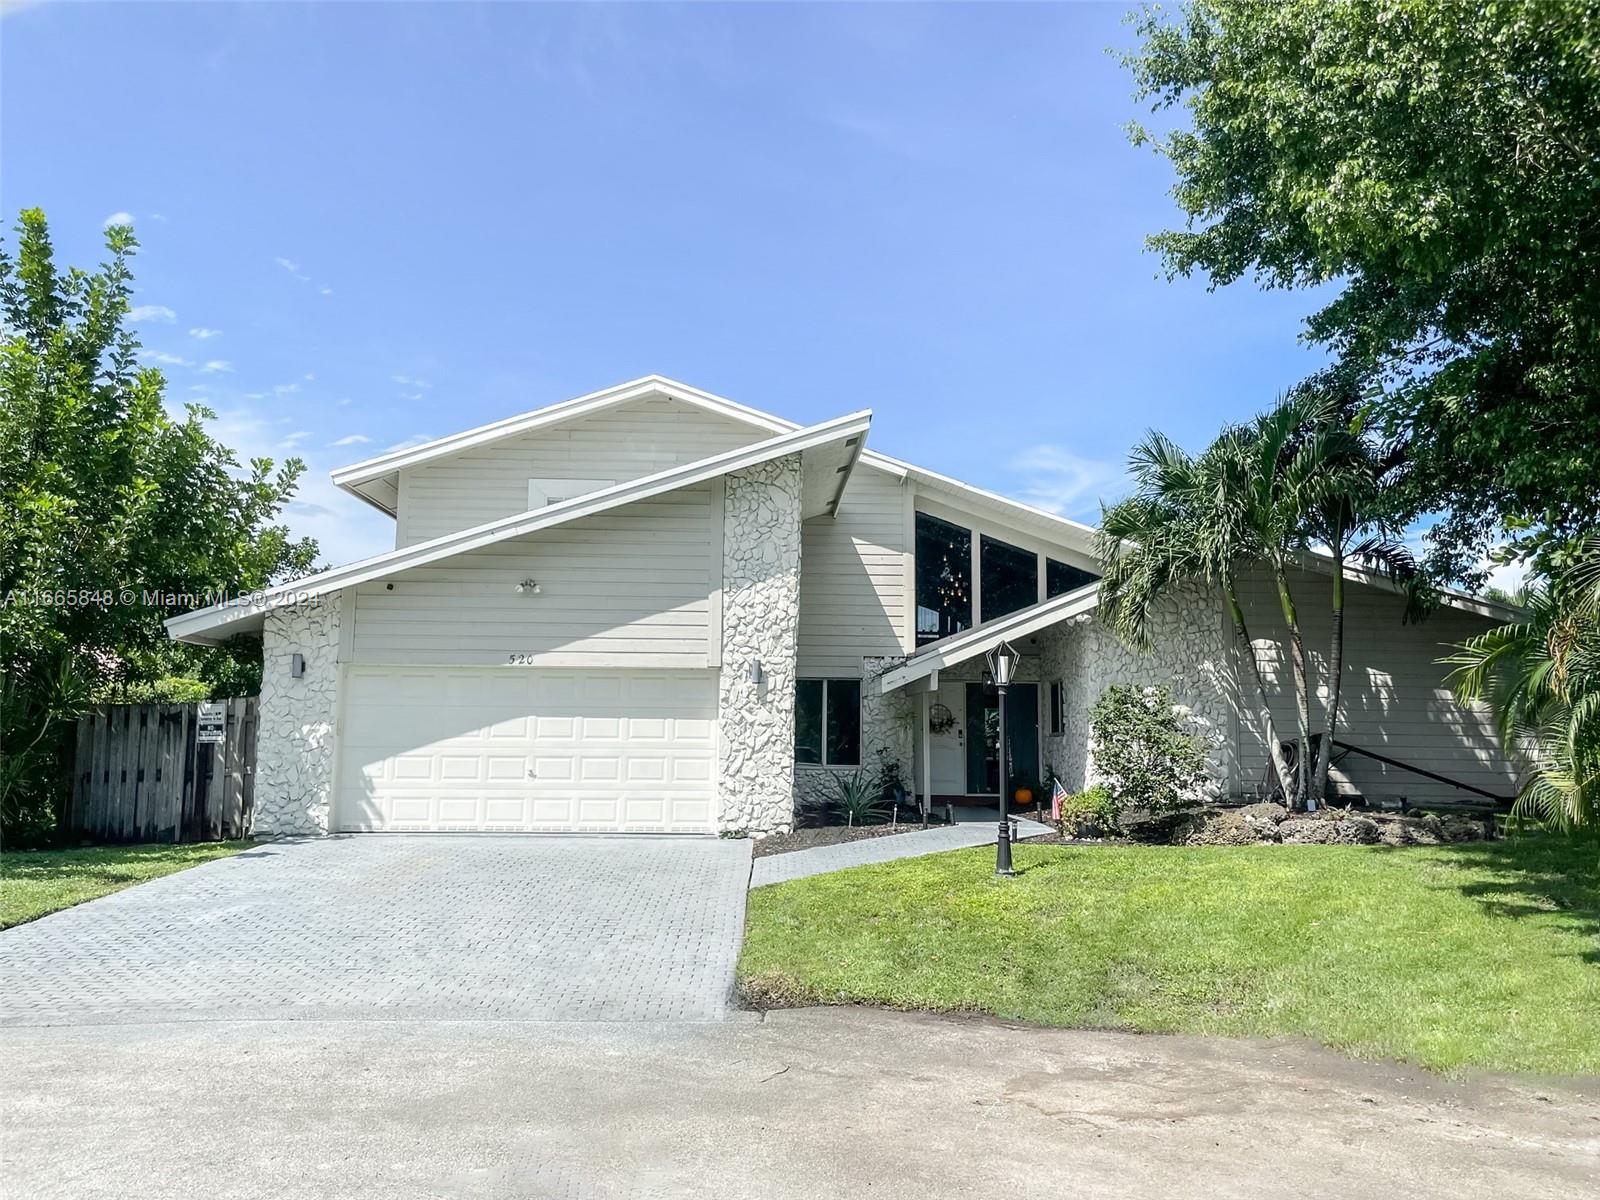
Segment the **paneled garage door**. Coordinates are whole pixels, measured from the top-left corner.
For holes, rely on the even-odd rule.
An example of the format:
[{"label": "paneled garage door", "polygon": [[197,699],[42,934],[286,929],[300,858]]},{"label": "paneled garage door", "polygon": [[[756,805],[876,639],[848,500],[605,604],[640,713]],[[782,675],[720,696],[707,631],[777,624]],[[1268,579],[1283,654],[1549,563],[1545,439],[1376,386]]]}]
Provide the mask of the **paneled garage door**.
[{"label": "paneled garage door", "polygon": [[345,831],[568,831],[708,833],[714,830],[717,675],[707,671],[634,671],[354,667],[344,677],[336,826]]}]

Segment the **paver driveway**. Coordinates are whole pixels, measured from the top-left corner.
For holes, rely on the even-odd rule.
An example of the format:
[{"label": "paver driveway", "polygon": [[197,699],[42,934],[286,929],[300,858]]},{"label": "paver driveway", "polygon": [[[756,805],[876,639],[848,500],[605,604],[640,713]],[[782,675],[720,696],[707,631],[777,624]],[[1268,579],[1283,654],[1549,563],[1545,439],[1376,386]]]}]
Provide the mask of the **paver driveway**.
[{"label": "paver driveway", "polygon": [[729,1011],[751,862],[748,842],[640,837],[425,837],[369,835],[271,844],[132,888],[0,933],[0,1023],[40,1025],[147,1021],[381,1017],[575,1021],[719,1020]]}]

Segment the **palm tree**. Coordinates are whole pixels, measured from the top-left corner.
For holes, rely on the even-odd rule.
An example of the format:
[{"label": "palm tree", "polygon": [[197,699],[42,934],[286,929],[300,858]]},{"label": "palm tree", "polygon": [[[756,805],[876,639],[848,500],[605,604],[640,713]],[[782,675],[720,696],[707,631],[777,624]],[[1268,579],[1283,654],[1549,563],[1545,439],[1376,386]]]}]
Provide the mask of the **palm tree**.
[{"label": "palm tree", "polygon": [[[1220,586],[1230,610],[1241,657],[1251,667],[1262,725],[1285,799],[1292,808],[1315,808],[1325,789],[1338,712],[1344,652],[1345,579],[1351,561],[1399,577],[1415,574],[1410,556],[1383,520],[1382,488],[1385,466],[1357,420],[1348,420],[1333,397],[1302,388],[1248,424],[1226,428],[1203,454],[1194,460],[1160,434],[1151,434],[1130,456],[1136,494],[1103,512],[1100,551],[1108,567],[1101,589],[1102,605],[1117,633],[1138,645],[1148,644],[1149,613],[1163,591],[1174,584],[1194,581]],[[1298,739],[1298,771],[1289,770],[1274,728],[1264,681],[1233,582],[1239,563],[1262,562],[1271,572],[1289,643]],[[1315,760],[1311,754],[1316,683],[1290,578],[1325,545],[1331,560],[1332,592],[1328,693]]]},{"label": "palm tree", "polygon": [[1246,481],[1245,460],[1227,434],[1195,459],[1163,435],[1153,432],[1131,452],[1129,462],[1136,489],[1131,497],[1103,509],[1096,555],[1105,566],[1100,588],[1100,612],[1114,632],[1130,644],[1147,649],[1151,641],[1151,616],[1158,603],[1172,589],[1189,583],[1220,588],[1228,609],[1241,659],[1250,665],[1256,698],[1256,712],[1279,784],[1289,797],[1292,783],[1237,589],[1236,566],[1259,557],[1259,549],[1239,502]]},{"label": "palm tree", "polygon": [[1452,678],[1458,697],[1490,702],[1506,741],[1520,749],[1527,761],[1514,811],[1517,815],[1563,831],[1600,827],[1600,535],[1584,539],[1574,563],[1549,581],[1531,585],[1525,595],[1526,619],[1491,630],[1460,645],[1445,661],[1457,666]]}]

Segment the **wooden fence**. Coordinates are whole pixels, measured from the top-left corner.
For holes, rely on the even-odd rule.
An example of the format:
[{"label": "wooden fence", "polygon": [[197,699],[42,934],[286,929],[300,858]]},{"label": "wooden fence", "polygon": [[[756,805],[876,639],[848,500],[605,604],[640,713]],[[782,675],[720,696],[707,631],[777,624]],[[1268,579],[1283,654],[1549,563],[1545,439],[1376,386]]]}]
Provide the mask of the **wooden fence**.
[{"label": "wooden fence", "polygon": [[191,842],[240,838],[248,830],[253,800],[258,700],[252,697],[222,701],[226,717],[223,742],[206,743],[198,741],[199,705],[103,705],[78,722],[73,789],[63,823],[66,832],[98,841]]}]

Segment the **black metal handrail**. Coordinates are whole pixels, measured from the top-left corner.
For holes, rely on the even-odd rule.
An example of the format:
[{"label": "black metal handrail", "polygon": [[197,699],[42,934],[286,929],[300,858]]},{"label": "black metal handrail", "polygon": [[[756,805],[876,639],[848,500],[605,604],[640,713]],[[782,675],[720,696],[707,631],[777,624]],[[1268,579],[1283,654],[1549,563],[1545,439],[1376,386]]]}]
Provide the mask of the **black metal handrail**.
[{"label": "black metal handrail", "polygon": [[1504,806],[1510,806],[1514,801],[1514,797],[1500,795],[1417,766],[1335,739],[1331,744],[1349,753],[1354,753],[1390,766],[1413,773],[1431,780],[1482,796]]}]

